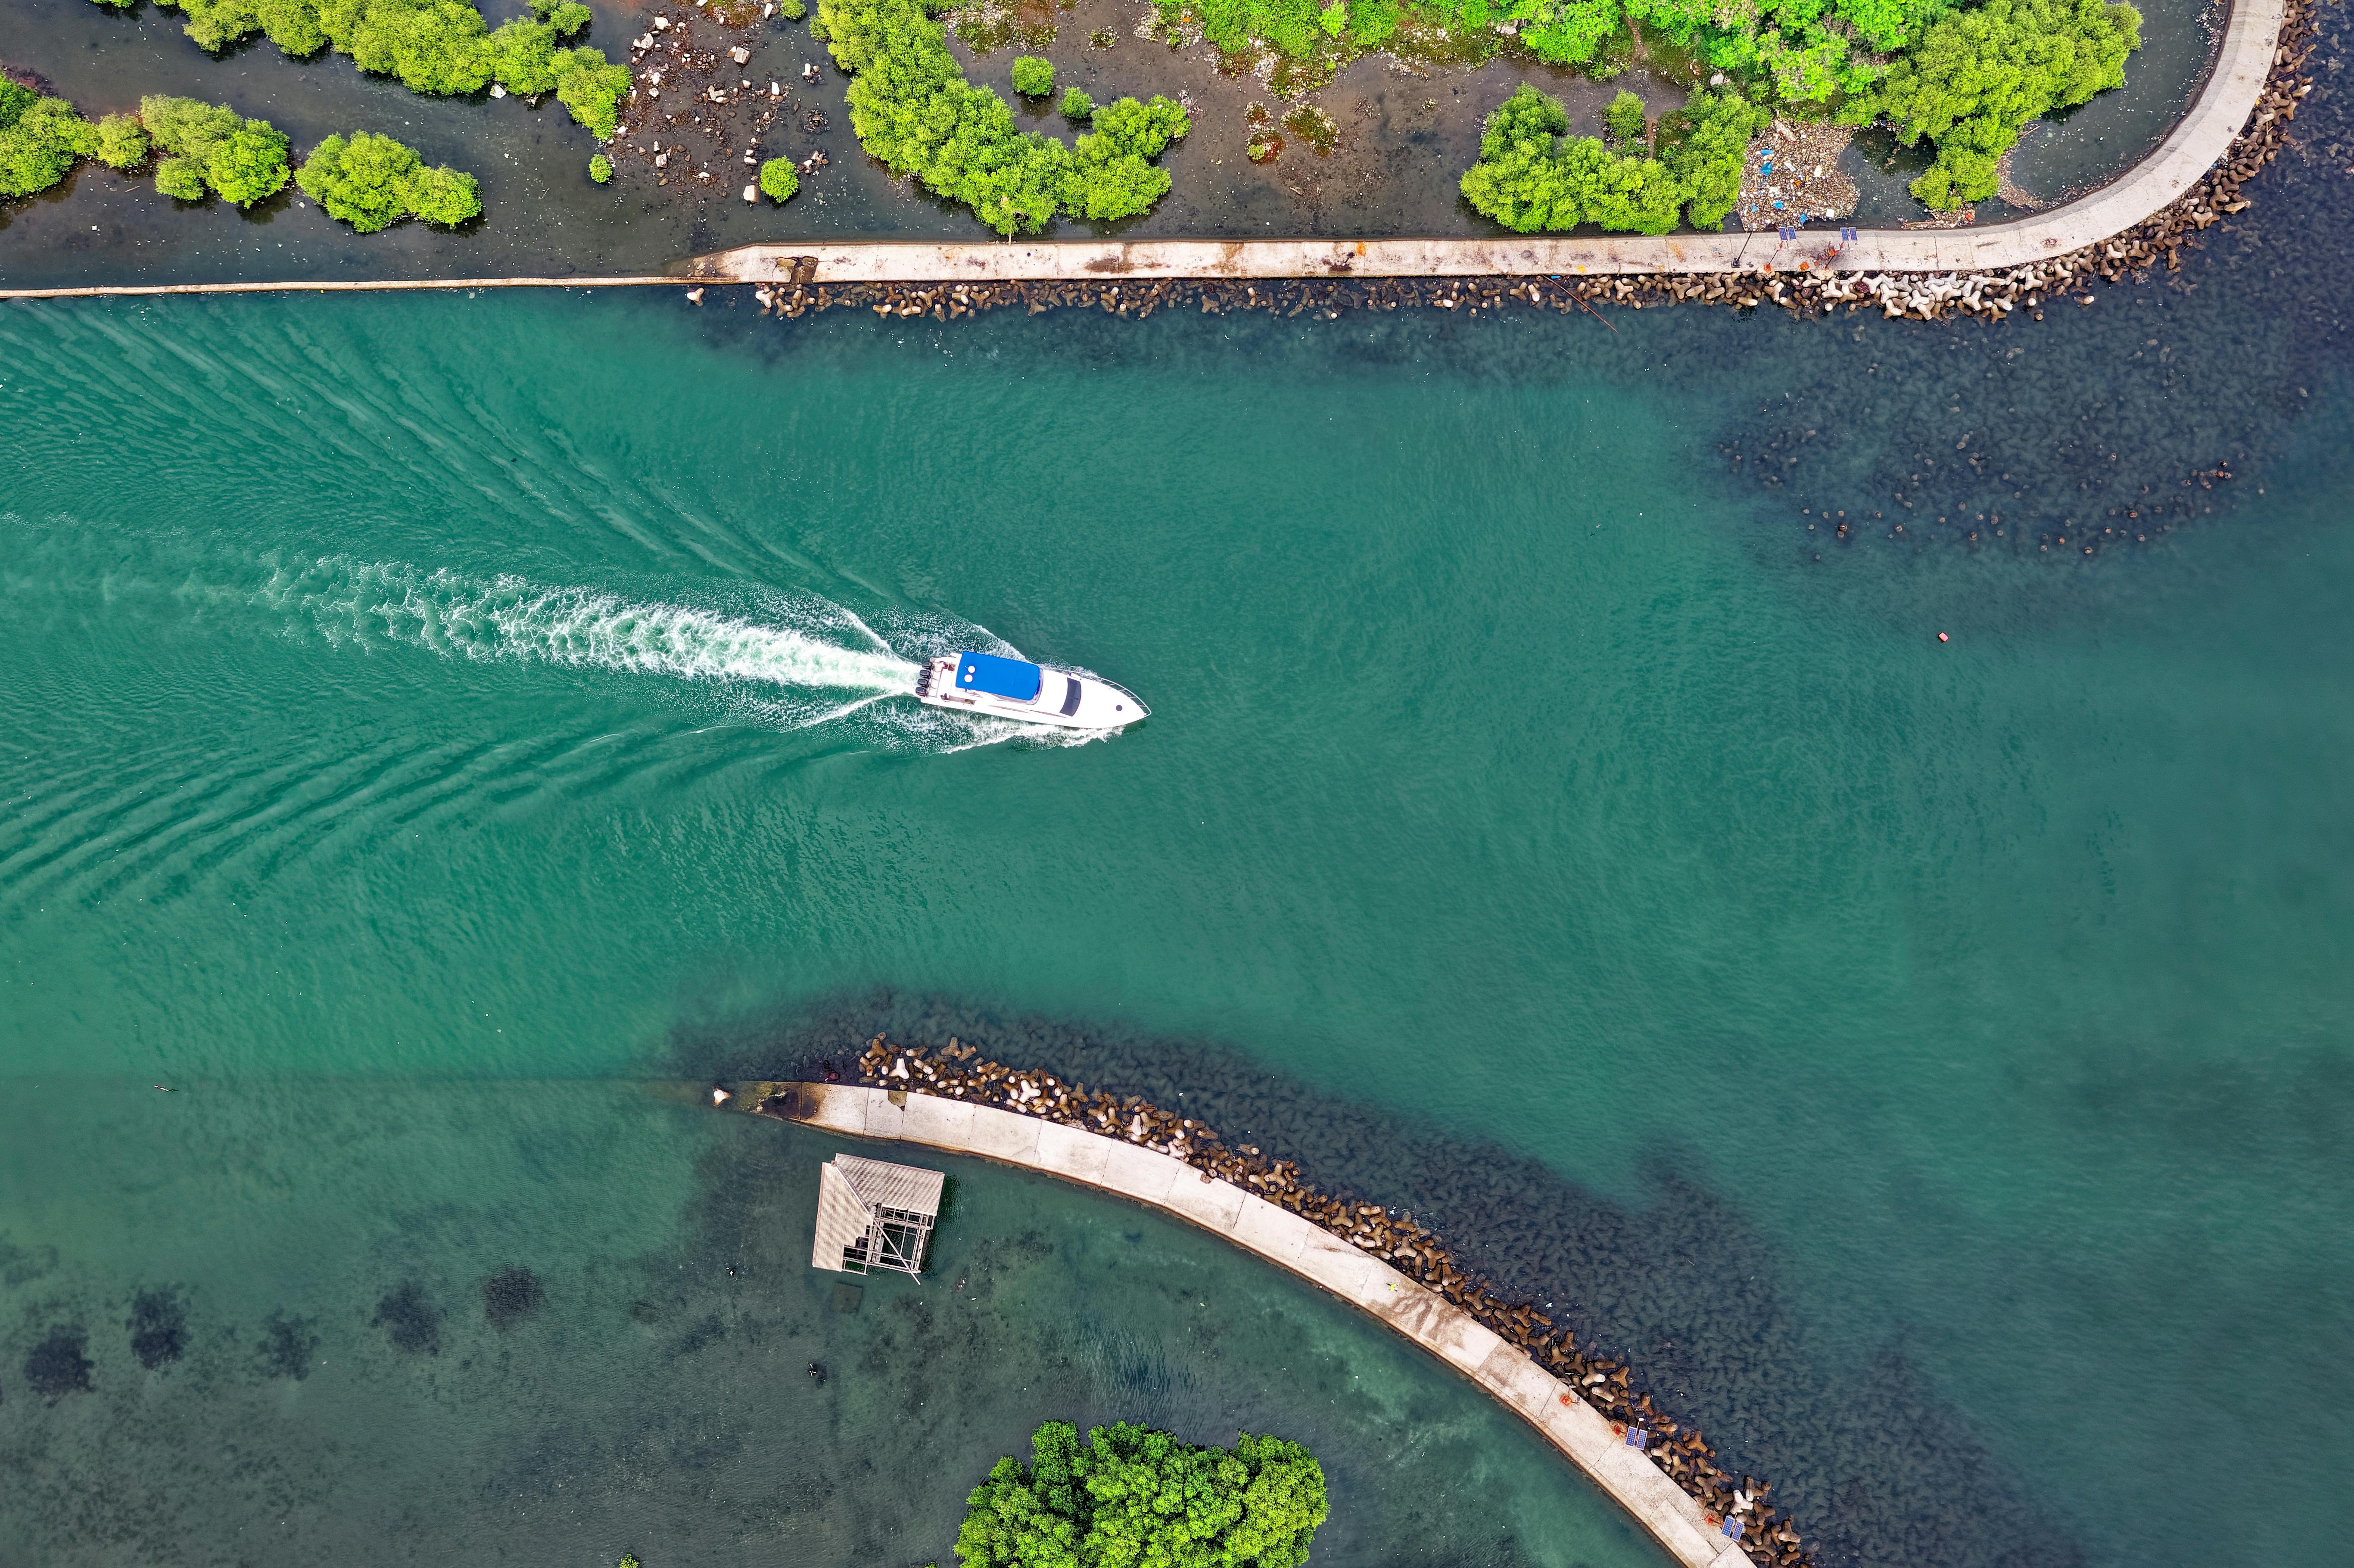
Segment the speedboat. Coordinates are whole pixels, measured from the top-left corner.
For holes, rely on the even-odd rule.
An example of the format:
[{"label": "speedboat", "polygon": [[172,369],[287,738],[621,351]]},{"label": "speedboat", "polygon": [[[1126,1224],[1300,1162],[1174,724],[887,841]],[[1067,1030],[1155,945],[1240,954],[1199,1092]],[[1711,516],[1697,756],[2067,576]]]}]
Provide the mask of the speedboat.
[{"label": "speedboat", "polygon": [[1124,688],[1093,675],[987,653],[965,652],[952,657],[934,658],[919,671],[915,694],[920,702],[936,707],[1076,729],[1114,729],[1147,717],[1147,708]]}]

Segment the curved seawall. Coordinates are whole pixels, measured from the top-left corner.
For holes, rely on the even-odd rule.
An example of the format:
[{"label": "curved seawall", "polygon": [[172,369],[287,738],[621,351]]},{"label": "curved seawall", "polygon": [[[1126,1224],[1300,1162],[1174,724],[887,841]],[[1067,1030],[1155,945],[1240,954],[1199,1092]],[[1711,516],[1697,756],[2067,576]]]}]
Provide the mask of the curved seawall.
[{"label": "curved seawall", "polygon": [[2186,114],[2153,154],[2110,184],[2078,200],[2010,223],[1946,229],[1863,229],[1843,245],[1832,230],[1802,230],[1789,242],[1768,231],[1703,235],[1332,240],[1204,240],[818,243],[737,248],[698,260],[695,275],[716,281],[774,282],[793,277],[796,262],[812,260],[797,281],[827,282],[1064,281],[1110,279],[1275,279],[1310,277],[1437,277],[1702,273],[1781,268],[1875,272],[1995,272],[2048,261],[2111,238],[2160,212],[2194,186],[2249,125],[2274,65],[2287,10],[2286,0],[2235,0],[2213,69]]},{"label": "curved seawall", "polygon": [[936,1096],[848,1085],[794,1084],[779,1107],[785,1119],[853,1137],[910,1143],[1013,1165],[1141,1202],[1214,1233],[1363,1309],[1445,1361],[1521,1415],[1631,1515],[1685,1568],[1750,1568],[1752,1558],[1717,1531],[1702,1507],[1639,1451],[1627,1446],[1610,1422],[1520,1350],[1437,1293],[1299,1215],[1170,1155],[1035,1117]]}]

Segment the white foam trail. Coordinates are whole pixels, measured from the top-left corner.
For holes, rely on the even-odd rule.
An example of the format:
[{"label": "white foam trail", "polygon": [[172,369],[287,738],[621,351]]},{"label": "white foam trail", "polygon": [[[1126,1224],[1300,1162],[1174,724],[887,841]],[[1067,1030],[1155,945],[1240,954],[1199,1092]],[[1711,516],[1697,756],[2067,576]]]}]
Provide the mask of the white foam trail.
[{"label": "white foam trail", "polygon": [[[864,711],[895,696],[912,696],[919,663],[895,652],[884,634],[844,608],[816,598],[767,596],[756,620],[690,606],[637,601],[602,590],[537,584],[510,574],[486,578],[395,563],[365,563],[339,557],[275,566],[256,599],[308,623],[334,641],[366,646],[384,641],[481,662],[517,661],[669,678],[714,687],[741,717],[794,730],[857,717],[874,737],[945,752],[1014,740],[1044,745],[1077,745],[1118,732],[1062,731],[902,705],[868,714]],[[901,630],[928,655],[932,644],[1015,652],[983,629],[928,620]]]},{"label": "white foam trail", "polygon": [[[748,683],[811,694],[866,693],[867,700],[912,688],[917,666],[898,657],[856,618],[831,605],[777,606],[804,624],[765,625],[692,607],[633,601],[602,590],[540,585],[505,575],[487,580],[395,564],[360,564],[330,559],[293,572],[281,571],[261,592],[264,600],[303,613],[333,639],[366,642],[380,639],[479,661],[517,660],[710,683]],[[822,633],[854,631],[871,647],[845,647]]]}]

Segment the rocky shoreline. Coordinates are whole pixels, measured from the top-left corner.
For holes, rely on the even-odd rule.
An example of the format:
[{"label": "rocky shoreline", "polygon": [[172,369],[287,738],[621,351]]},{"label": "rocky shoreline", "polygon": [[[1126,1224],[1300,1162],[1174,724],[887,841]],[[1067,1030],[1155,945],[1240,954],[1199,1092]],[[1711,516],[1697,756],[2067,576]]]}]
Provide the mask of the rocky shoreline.
[{"label": "rocky shoreline", "polygon": [[[896,1045],[880,1033],[868,1042],[854,1070],[867,1086],[909,1090],[1013,1111],[1138,1144],[1259,1194],[1424,1283],[1529,1355],[1539,1366],[1570,1384],[1623,1436],[1638,1431],[1654,1463],[1702,1507],[1711,1530],[1737,1523],[1737,1542],[1752,1561],[1767,1568],[1797,1568],[1813,1562],[1795,1524],[1768,1502],[1771,1482],[1723,1467],[1700,1430],[1657,1409],[1627,1360],[1581,1351],[1573,1330],[1556,1327],[1534,1302],[1510,1302],[1474,1271],[1458,1264],[1437,1234],[1401,1210],[1334,1198],[1300,1181],[1298,1164],[1248,1144],[1230,1145],[1207,1123],[1165,1110],[1138,1096],[1119,1097],[1044,1073],[1014,1069],[985,1059],[953,1037],[942,1047]],[[782,1117],[780,1097],[789,1086],[764,1082],[737,1086],[740,1103],[754,1113]]]}]

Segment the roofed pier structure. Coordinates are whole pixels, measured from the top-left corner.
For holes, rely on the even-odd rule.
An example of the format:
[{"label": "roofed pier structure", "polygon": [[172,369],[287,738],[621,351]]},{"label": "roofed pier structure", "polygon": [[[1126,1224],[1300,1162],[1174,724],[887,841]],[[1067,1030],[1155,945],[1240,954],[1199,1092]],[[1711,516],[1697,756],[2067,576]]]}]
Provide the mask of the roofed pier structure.
[{"label": "roofed pier structure", "polygon": [[945,1178],[940,1172],[839,1154],[819,1168],[819,1196],[811,1266],[853,1274],[884,1271],[919,1276],[940,1206]]},{"label": "roofed pier structure", "polygon": [[753,1109],[761,1114],[849,1136],[913,1143],[1011,1164],[1129,1199],[1211,1231],[1358,1307],[1451,1366],[1519,1414],[1640,1523],[1685,1568],[1754,1568],[1751,1556],[1713,1525],[1701,1506],[1604,1416],[1522,1351],[1439,1294],[1301,1216],[1170,1156],[1117,1139],[996,1107],[904,1090],[837,1084],[780,1084]]}]

